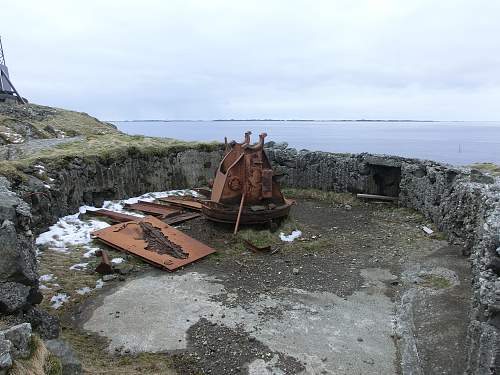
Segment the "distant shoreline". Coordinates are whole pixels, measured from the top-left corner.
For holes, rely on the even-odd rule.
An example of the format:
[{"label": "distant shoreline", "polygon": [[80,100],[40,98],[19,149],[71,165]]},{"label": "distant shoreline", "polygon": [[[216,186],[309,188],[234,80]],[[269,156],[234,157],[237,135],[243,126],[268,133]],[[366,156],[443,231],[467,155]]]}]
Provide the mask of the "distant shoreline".
[{"label": "distant shoreline", "polygon": [[494,121],[451,120],[414,120],[392,119],[359,119],[355,120],[343,119],[316,120],[304,119],[222,119],[200,120],[172,120],[150,119],[146,119],[142,120],[138,119],[132,120],[105,120],[108,122],[389,122],[393,123],[408,122],[422,123],[435,122],[496,122]]}]

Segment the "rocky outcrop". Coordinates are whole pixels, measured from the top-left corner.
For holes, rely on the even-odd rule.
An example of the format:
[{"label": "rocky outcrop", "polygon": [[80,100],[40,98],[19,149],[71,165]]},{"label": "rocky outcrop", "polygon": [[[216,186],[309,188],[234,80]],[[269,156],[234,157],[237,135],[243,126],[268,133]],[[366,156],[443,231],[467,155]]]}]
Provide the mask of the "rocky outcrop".
[{"label": "rocky outcrop", "polygon": [[38,277],[36,266],[35,250],[30,209],[29,205],[18,196],[10,190],[10,182],[5,178],[0,176],[0,252],[1,256],[0,267],[0,313],[12,313],[30,305],[41,302],[41,295],[38,290]]},{"label": "rocky outcrop", "polygon": [[31,352],[32,329],[29,323],[25,323],[11,327],[6,330],[0,331],[0,374],[7,372],[9,368],[13,365],[13,361],[17,359],[25,359],[30,356]]},{"label": "rocky outcrop", "polygon": [[205,186],[212,177],[221,157],[220,151],[202,151],[194,150],[173,151],[164,155],[152,155],[139,152],[127,158],[87,159],[76,157],[67,163],[64,169],[51,169],[49,165],[44,168],[41,176],[35,168],[26,182],[18,185],[16,191],[31,205],[32,227],[37,231],[45,229],[49,223],[54,223],[59,217],[72,213],[77,212],[79,207],[84,204],[99,206],[106,200],[120,199],[141,194],[152,191],[159,191],[189,187]]}]

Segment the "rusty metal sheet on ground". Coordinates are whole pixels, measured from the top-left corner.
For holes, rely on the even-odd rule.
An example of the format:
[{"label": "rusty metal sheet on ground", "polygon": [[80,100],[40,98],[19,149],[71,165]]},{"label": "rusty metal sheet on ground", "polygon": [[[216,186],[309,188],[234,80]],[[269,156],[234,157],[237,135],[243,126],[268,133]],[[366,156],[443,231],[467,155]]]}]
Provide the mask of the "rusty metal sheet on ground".
[{"label": "rusty metal sheet on ground", "polygon": [[185,213],[170,217],[168,217],[168,218],[161,220],[167,224],[172,225],[179,224],[184,222],[201,216],[202,215],[198,213],[188,212],[190,213]]},{"label": "rusty metal sheet on ground", "polygon": [[271,246],[269,245],[263,247],[259,247],[247,240],[243,239],[244,246],[249,250],[255,253],[267,253],[271,252]]},{"label": "rusty metal sheet on ground", "polygon": [[88,216],[89,215],[106,217],[108,218],[115,222],[124,222],[136,220],[140,217],[136,216],[135,216],[118,212],[112,211],[105,209],[98,209],[100,210],[91,211],[87,211]]},{"label": "rusty metal sheet on ground", "polygon": [[163,197],[157,199],[171,205],[178,206],[184,208],[190,209],[192,210],[201,211],[202,205],[201,201],[196,199],[197,198],[189,198],[169,197]]},{"label": "rusty metal sheet on ground", "polygon": [[[92,236],[119,250],[136,255],[149,262],[171,271],[197,260],[216,251],[214,249],[192,238],[187,235],[152,216],[148,216],[143,219],[136,220],[131,222],[117,224],[107,228],[93,232]],[[157,246],[161,242],[170,244],[170,248],[163,251]],[[180,254],[188,257],[176,257],[170,254]],[[151,237],[149,232],[153,232],[153,236]]]},{"label": "rusty metal sheet on ground", "polygon": [[154,203],[145,201],[139,201],[139,202],[131,204],[124,205],[128,208],[150,214],[155,215],[159,215],[163,217],[163,218],[173,216],[181,213],[180,209],[173,208],[163,204]]}]

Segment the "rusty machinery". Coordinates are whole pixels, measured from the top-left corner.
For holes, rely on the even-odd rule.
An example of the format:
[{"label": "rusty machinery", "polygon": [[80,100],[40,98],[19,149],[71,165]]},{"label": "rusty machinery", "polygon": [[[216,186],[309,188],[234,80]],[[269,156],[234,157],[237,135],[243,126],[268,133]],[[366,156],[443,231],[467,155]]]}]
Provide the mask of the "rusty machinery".
[{"label": "rusty machinery", "polygon": [[250,138],[251,132],[247,131],[243,143],[232,142],[228,144],[226,139],[226,147],[225,154],[216,172],[210,199],[202,202],[202,212],[208,219],[221,222],[235,223],[234,233],[236,233],[240,223],[247,224],[266,223],[287,216],[294,201],[285,199],[276,180],[272,167],[264,150],[264,141],[267,134],[263,133],[259,135],[259,143],[250,145]]}]

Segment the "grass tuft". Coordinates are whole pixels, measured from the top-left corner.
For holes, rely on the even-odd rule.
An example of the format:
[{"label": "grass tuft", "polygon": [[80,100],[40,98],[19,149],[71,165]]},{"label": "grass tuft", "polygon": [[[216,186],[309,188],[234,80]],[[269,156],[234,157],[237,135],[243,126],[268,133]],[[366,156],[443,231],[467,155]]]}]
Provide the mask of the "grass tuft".
[{"label": "grass tuft", "polygon": [[37,336],[33,334],[31,345],[31,353],[29,358],[15,360],[12,367],[9,371],[8,375],[58,375],[62,374],[62,368],[59,359],[51,354],[45,346],[42,340]]},{"label": "grass tuft", "polygon": [[470,168],[477,169],[484,172],[497,176],[500,176],[500,165],[499,165],[492,163],[476,163],[468,166]]},{"label": "grass tuft", "polygon": [[444,289],[448,288],[452,285],[450,281],[444,277],[430,274],[422,277],[424,281],[421,284],[422,286],[435,289]]},{"label": "grass tuft", "polygon": [[325,191],[314,189],[306,189],[284,188],[282,190],[285,196],[291,198],[300,199],[304,199],[317,200],[337,205],[349,205],[353,207],[362,205],[364,203],[357,199],[356,194],[348,193],[342,193],[329,191]]}]

